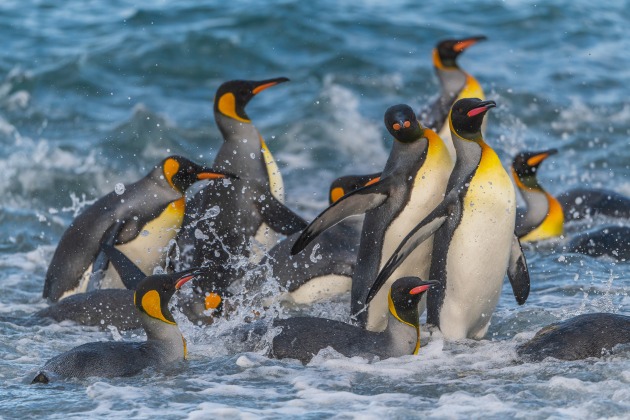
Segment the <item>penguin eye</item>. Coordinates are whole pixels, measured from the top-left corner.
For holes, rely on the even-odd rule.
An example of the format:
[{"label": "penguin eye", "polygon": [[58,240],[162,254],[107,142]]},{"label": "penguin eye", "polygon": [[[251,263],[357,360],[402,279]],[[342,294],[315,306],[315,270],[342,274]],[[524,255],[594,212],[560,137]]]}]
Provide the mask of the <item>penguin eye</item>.
[{"label": "penguin eye", "polygon": [[406,120],[403,124],[403,125],[405,128],[409,128],[411,124],[410,121]]},{"label": "penguin eye", "polygon": [[398,123],[394,123],[392,126],[392,128],[396,131],[400,130],[401,129],[401,125]]}]

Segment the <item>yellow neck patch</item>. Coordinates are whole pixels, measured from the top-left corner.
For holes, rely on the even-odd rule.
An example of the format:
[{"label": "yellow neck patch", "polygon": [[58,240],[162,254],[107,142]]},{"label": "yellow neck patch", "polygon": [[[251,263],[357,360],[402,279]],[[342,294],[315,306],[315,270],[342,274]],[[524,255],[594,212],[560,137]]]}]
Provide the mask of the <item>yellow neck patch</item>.
[{"label": "yellow neck patch", "polygon": [[236,100],[234,94],[229,92],[220,96],[218,103],[218,108],[221,113],[226,116],[234,119],[241,122],[248,123],[251,121],[237,116],[236,109]]},{"label": "yellow neck patch", "polygon": [[166,179],[169,184],[173,188],[177,189],[173,183],[172,179],[174,175],[178,172],[180,166],[178,160],[168,158],[165,162],[163,166],[163,172]]},{"label": "yellow neck patch", "polygon": [[558,200],[546,192],[544,192],[547,198],[549,207],[547,215],[541,224],[535,229],[520,239],[523,242],[534,241],[552,238],[563,234],[564,215],[562,207]]},{"label": "yellow neck patch", "polygon": [[445,67],[442,62],[439,56],[437,49],[434,49],[433,52],[433,62],[434,66],[438,69],[443,70],[445,69]]},{"label": "yellow neck patch", "polygon": [[175,323],[166,319],[163,314],[161,308],[161,301],[159,293],[155,290],[151,290],[143,295],[141,303],[143,310],[150,316],[154,318],[162,321],[169,324],[175,325]]},{"label": "yellow neck patch", "polygon": [[415,328],[415,326],[401,319],[398,315],[391,297],[391,289],[388,295],[388,304],[390,313],[399,321],[404,324],[411,326]]},{"label": "yellow neck patch", "polygon": [[466,74],[466,80],[465,84],[463,88],[460,92],[457,99],[470,98],[478,98],[485,101],[485,96],[482,88],[478,81],[474,77],[469,74]]},{"label": "yellow neck patch", "polygon": [[183,347],[184,351],[184,359],[187,359],[187,344],[186,339],[182,336]]}]

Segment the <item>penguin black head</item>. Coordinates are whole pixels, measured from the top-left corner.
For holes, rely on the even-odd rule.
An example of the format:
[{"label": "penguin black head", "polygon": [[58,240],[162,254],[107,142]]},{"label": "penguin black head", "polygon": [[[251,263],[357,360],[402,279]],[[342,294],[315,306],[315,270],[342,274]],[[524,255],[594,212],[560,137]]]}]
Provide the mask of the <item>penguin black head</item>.
[{"label": "penguin black head", "polygon": [[242,122],[251,122],[244,109],[248,103],[255,95],[268,88],[290,80],[285,77],[276,78],[259,81],[234,80],[223,83],[218,89],[215,96],[214,105],[214,112],[215,112]]},{"label": "penguin black head", "polygon": [[196,182],[205,179],[212,179],[233,178],[233,175],[211,169],[197,164],[181,156],[171,156],[163,160],[161,164],[162,172],[161,176],[165,178],[170,186],[183,193]]},{"label": "penguin black head", "polygon": [[488,39],[484,36],[477,36],[463,39],[451,39],[439,41],[434,50],[434,65],[438,68],[458,68],[456,60],[459,55],[468,48],[476,43]]},{"label": "penguin black head", "polygon": [[184,272],[167,274],[163,274],[148,276],[139,283],[134,294],[134,303],[136,307],[140,312],[169,324],[175,324],[175,321],[168,307],[168,304],[175,291],[179,290],[181,286],[199,274],[195,269]]},{"label": "penguin black head", "polygon": [[405,104],[400,104],[389,107],[386,111],[384,117],[385,126],[392,136],[403,143],[410,143],[422,137],[425,129],[420,125],[412,108]]},{"label": "penguin black head", "polygon": [[459,137],[470,140],[479,140],[482,138],[481,133],[481,128],[484,117],[488,109],[496,107],[495,101],[483,101],[477,98],[465,98],[459,100],[452,106],[449,119],[451,128]]},{"label": "penguin black head", "polygon": [[351,175],[339,177],[332,182],[329,189],[329,204],[332,204],[337,201],[345,195],[360,188],[368,186],[379,181],[381,172],[373,174],[365,175]]},{"label": "penguin black head", "polygon": [[549,149],[549,150],[533,152],[521,152],[514,158],[512,167],[515,180],[530,188],[538,188],[539,186],[536,177],[538,166],[549,156],[557,153],[557,149]]},{"label": "penguin black head", "polygon": [[439,282],[434,280],[424,281],[417,277],[403,277],[395,281],[391,286],[388,299],[390,312],[399,320],[404,323],[417,327],[419,326],[419,317],[418,306],[423,294],[433,285]]}]

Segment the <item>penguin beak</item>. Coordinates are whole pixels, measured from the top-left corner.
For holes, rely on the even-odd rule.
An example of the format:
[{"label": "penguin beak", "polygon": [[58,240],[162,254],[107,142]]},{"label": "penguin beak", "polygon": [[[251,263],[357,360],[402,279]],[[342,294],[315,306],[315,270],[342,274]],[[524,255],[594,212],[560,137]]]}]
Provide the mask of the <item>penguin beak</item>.
[{"label": "penguin beak", "polygon": [[197,179],[199,180],[214,179],[221,179],[228,178],[233,179],[238,178],[237,176],[232,174],[223,172],[213,171],[211,169],[207,169],[197,174]]},{"label": "penguin beak", "polygon": [[537,166],[538,165],[549,156],[557,153],[557,149],[554,149],[556,148],[541,152],[531,157],[527,160],[527,165],[531,167]]},{"label": "penguin beak", "polygon": [[424,292],[430,288],[431,286],[436,285],[440,283],[438,280],[428,280],[430,281],[422,282],[423,284],[414,288],[410,290],[409,294],[414,295],[416,295]]},{"label": "penguin beak", "polygon": [[470,110],[467,114],[468,117],[473,117],[482,113],[486,112],[488,109],[496,107],[496,103],[495,102],[490,100],[490,101],[481,101],[477,107]]},{"label": "penguin beak", "polygon": [[477,43],[477,42],[486,40],[488,38],[485,36],[475,36],[477,37],[473,37],[465,39],[464,39],[456,43],[453,49],[455,52],[460,53],[462,52],[471,46]]},{"label": "penguin beak", "polygon": [[201,274],[201,270],[197,269],[192,269],[182,273],[182,276],[178,278],[175,284],[175,289],[178,290],[186,283],[197,276]]},{"label": "penguin beak", "polygon": [[281,78],[270,79],[258,82],[255,83],[255,87],[252,90],[252,94],[255,95],[270,87],[277,85],[277,84],[289,81],[289,79],[285,77],[279,77]]}]

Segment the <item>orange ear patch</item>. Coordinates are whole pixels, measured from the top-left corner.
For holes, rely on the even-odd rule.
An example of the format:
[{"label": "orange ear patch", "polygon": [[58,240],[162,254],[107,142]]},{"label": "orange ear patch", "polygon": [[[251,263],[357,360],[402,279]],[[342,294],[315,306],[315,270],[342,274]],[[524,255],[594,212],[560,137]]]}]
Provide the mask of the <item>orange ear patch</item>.
[{"label": "orange ear patch", "polygon": [[344,189],[340,187],[335,187],[330,193],[330,198],[333,203],[337,201],[342,197],[346,194],[345,193]]},{"label": "orange ear patch", "polygon": [[392,126],[392,128],[396,131],[400,130],[401,129],[401,125],[398,123],[394,123]]},{"label": "orange ear patch", "polygon": [[205,298],[205,306],[206,310],[210,309],[214,309],[218,308],[222,301],[221,297],[218,294],[214,293],[209,293]]},{"label": "orange ear patch", "polygon": [[146,314],[152,317],[162,321],[169,324],[174,324],[174,322],[167,320],[164,316],[161,309],[161,301],[159,293],[155,290],[151,290],[143,295],[141,302],[142,307]]},{"label": "orange ear patch", "polygon": [[169,184],[175,189],[172,179],[174,175],[178,172],[180,166],[178,161],[174,159],[170,158],[165,161],[163,168],[163,172],[166,179]]},{"label": "orange ear patch", "polygon": [[410,121],[406,120],[403,124],[403,125],[405,128],[409,128],[411,124]]},{"label": "orange ear patch", "polygon": [[239,121],[249,123],[250,121],[243,118],[237,115],[236,110],[236,99],[233,93],[229,92],[224,94],[219,98],[218,107],[219,111],[224,115]]}]

